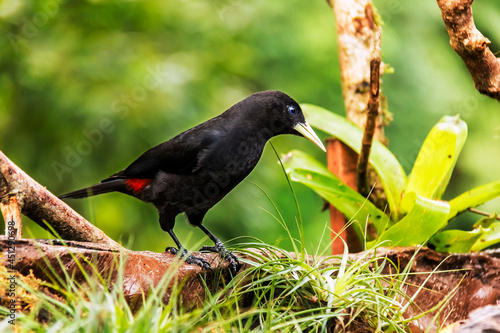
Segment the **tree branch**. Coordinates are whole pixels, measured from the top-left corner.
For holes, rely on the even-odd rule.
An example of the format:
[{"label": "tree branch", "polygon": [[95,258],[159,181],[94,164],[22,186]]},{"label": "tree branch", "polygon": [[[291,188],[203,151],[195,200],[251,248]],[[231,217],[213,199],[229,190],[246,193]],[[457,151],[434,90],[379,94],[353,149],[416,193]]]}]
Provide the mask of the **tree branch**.
[{"label": "tree branch", "polygon": [[479,92],[500,101],[500,61],[489,48],[491,42],[478,31],[474,23],[473,15],[471,6],[474,0],[437,0],[437,4],[441,10],[442,17],[450,37],[450,45],[462,59],[470,72],[476,88]]},{"label": "tree branch", "polygon": [[[25,239],[17,240],[13,246],[5,236],[0,236],[0,252],[12,254],[16,258],[8,260],[7,256],[0,257],[0,264],[8,267],[11,272],[16,271],[26,276],[32,274],[43,281],[52,281],[70,276],[74,282],[84,284],[89,275],[92,276],[97,273],[104,279],[110,278],[113,284],[117,282],[117,271],[120,266],[119,261],[123,259],[123,292],[132,309],[136,308],[141,305],[145,295],[147,296],[151,288],[158,286],[166,274],[175,274],[176,278],[171,280],[173,285],[174,281],[182,281],[187,288],[181,290],[182,304],[186,309],[203,304],[206,284],[210,287],[215,279],[206,277],[212,277],[214,271],[221,271],[225,283],[231,279],[231,275],[228,262],[221,259],[219,255],[214,253],[195,253],[212,264],[212,271],[207,271],[195,265],[186,264],[177,256],[166,252],[160,253],[145,251],[130,251],[125,249],[118,251],[106,244],[100,244],[70,241],[64,243],[56,240],[36,239]],[[163,298],[167,304],[172,288],[168,288]],[[0,296],[5,296],[0,290]],[[243,270],[247,267],[244,263]]]},{"label": "tree branch", "polygon": [[8,235],[8,226],[12,225],[16,225],[17,238],[21,237],[21,229],[20,213],[22,213],[46,229],[47,227],[43,221],[45,220],[63,239],[88,242],[99,243],[106,245],[115,250],[123,249],[122,246],[110,238],[103,232],[85,219],[66,204],[51,193],[44,187],[39,184],[13,163],[0,151],[0,201],[5,220],[6,230],[6,235]]},{"label": "tree branch", "polygon": [[376,127],[376,121],[379,114],[380,96],[380,76],[381,54],[381,30],[378,26],[375,36],[374,47],[371,57],[370,64],[370,95],[368,103],[368,109],[365,128],[362,140],[362,144],[357,164],[357,184],[358,192],[364,196],[368,198],[370,190],[367,184],[368,179],[367,174],[371,147]]},{"label": "tree branch", "polygon": [[[468,210],[473,213],[487,217],[493,216],[492,215],[492,214],[485,212],[479,210],[475,208],[469,208]],[[495,219],[500,221],[500,216],[496,216]]]}]

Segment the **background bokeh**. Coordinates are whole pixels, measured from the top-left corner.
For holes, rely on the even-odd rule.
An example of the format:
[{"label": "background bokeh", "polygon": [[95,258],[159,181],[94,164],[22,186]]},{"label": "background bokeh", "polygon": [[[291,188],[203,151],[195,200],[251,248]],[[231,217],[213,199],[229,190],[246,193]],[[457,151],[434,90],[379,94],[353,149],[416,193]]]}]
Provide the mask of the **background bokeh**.
[{"label": "background bokeh", "polygon": [[[212,0],[156,1],[27,1],[3,0],[0,7],[0,149],[20,167],[56,195],[90,185],[125,167],[147,149],[183,131],[218,114],[255,91],[273,89],[282,90],[301,102],[317,104],[344,115],[340,83],[334,16],[325,1]],[[383,60],[395,69],[395,73],[383,77],[383,90],[395,119],[386,131],[392,149],[408,174],[427,132],[443,115],[460,113],[469,126],[469,136],[446,196],[450,198],[470,188],[500,178],[500,113],[498,102],[481,95],[475,90],[465,66],[449,46],[448,36],[435,1],[380,0],[375,3],[383,21]],[[109,194],[85,200],[73,200],[68,203],[113,238],[136,250],[161,251],[172,242],[161,230],[155,208],[123,194]],[[269,212],[276,214],[271,203],[253,183],[243,182],[207,215],[204,224],[223,240],[244,236],[251,236],[290,249],[285,231]],[[263,189],[275,203],[295,236],[297,212],[290,189],[272,148],[268,144],[261,161],[248,179]],[[328,243],[328,213],[321,212],[322,200],[304,186],[294,184],[304,223],[307,249],[323,248]],[[500,51],[500,5],[497,0],[484,0],[473,3],[476,25],[492,41],[493,52]],[[312,143],[297,137],[284,136],[271,140],[281,155],[295,148],[306,150],[323,161],[326,157]],[[204,238],[203,233],[187,225],[180,215],[175,230],[182,243],[192,246]],[[24,236],[50,237],[45,231],[25,219]],[[488,211],[500,211],[498,199],[484,207]],[[474,219],[464,215],[457,221],[465,225]]]}]

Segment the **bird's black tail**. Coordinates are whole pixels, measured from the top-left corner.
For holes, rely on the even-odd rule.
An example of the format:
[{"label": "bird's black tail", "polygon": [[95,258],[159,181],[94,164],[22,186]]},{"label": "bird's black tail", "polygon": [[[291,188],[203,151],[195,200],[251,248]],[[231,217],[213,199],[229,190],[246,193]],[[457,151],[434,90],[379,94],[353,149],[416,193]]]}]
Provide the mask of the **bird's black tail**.
[{"label": "bird's black tail", "polygon": [[115,179],[113,180],[109,180],[86,188],[75,191],[59,196],[60,199],[78,199],[87,197],[106,193],[116,191],[122,191],[125,187],[125,179]]}]

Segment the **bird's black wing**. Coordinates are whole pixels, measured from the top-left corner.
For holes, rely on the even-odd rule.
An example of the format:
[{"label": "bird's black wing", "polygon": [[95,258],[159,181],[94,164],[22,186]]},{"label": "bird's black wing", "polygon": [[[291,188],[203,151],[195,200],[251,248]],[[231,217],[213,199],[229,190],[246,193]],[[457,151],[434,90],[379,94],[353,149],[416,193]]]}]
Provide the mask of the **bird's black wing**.
[{"label": "bird's black wing", "polygon": [[201,126],[201,125],[182,133],[168,141],[161,144],[150,149],[143,154],[125,169],[104,180],[103,182],[113,179],[120,178],[129,178],[152,179],[161,171],[174,174],[185,175],[193,173],[198,167],[198,162],[204,151],[208,150],[215,143],[222,138],[223,134],[221,130],[210,126]]}]

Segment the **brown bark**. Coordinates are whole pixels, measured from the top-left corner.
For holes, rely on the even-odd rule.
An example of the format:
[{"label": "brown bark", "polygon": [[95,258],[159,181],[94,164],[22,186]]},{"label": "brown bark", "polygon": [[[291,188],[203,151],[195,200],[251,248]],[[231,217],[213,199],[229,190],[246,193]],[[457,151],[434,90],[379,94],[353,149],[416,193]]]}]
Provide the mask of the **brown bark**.
[{"label": "brown bark", "polygon": [[[355,166],[359,155],[349,147],[337,139],[327,139],[327,167],[348,186],[357,191],[356,180],[356,170]],[[330,212],[332,247],[332,254],[342,254],[344,251],[344,241],[348,245],[349,251],[353,253],[358,252],[363,250],[362,245],[353,227],[346,225],[347,220],[345,216],[332,205],[330,203]]]},{"label": "brown bark", "polygon": [[20,239],[22,236],[22,230],[21,215],[18,203],[16,196],[12,196],[0,201],[0,206],[3,217],[4,215],[5,227],[5,236],[10,237],[13,239]]},{"label": "brown bark", "polygon": [[[31,239],[22,239],[11,242],[5,236],[0,236],[0,248],[3,254],[0,263],[26,276],[32,272],[35,277],[44,281],[58,281],[53,277],[54,272],[64,280],[65,276],[71,276],[75,283],[83,284],[87,283],[85,275],[80,267],[90,276],[97,273],[105,279],[110,278],[111,283],[116,280],[119,259],[123,260],[123,285],[124,295],[132,308],[136,308],[142,304],[143,296],[147,296],[150,289],[158,285],[162,280],[163,276],[174,268],[177,282],[185,281],[184,288],[181,293],[183,304],[186,308],[202,304],[205,293],[204,283],[202,278],[213,273],[196,266],[179,262],[179,257],[166,252],[158,253],[146,251],[132,251],[124,249],[118,252],[107,244],[100,244],[71,241],[65,242],[68,246],[63,246],[62,242],[57,240]],[[204,259],[211,263],[214,271],[223,270],[223,275],[229,282],[230,274],[227,261],[221,261],[218,254],[196,253],[196,256]],[[163,298],[166,303],[170,296],[171,288],[169,288]],[[7,253],[13,254],[15,258],[13,263],[7,260]],[[206,278],[205,282],[210,284],[212,279]],[[50,265],[54,270],[47,269]]]},{"label": "brown bark", "polygon": [[475,25],[471,6],[474,0],[437,0],[437,4],[441,10],[442,17],[450,38],[450,44],[453,49],[462,59],[467,67],[471,75],[476,88],[481,93],[500,101],[500,61],[489,48],[490,42],[488,38],[484,37]]},{"label": "brown bark", "polygon": [[100,243],[106,245],[115,250],[122,249],[122,246],[110,238],[99,229],[86,220],[66,204],[51,193],[44,187],[39,184],[13,163],[0,151],[0,200],[6,224],[6,234],[8,230],[9,221],[18,220],[18,236],[21,237],[20,224],[20,213],[25,215],[44,228],[47,228],[44,221],[48,223],[62,239],[89,242]]}]

